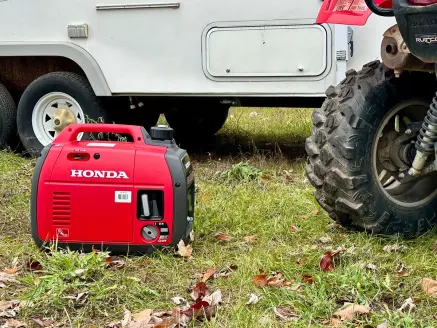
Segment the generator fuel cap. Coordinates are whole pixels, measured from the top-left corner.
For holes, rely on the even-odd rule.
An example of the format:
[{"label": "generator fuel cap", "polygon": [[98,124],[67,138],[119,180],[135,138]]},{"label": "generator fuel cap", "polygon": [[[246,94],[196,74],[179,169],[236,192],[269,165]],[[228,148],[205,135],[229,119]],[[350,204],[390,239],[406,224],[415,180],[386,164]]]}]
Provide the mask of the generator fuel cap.
[{"label": "generator fuel cap", "polygon": [[158,236],[158,228],[153,225],[146,225],[142,230],[142,236],[145,240],[150,241],[151,241],[155,240]]},{"label": "generator fuel cap", "polygon": [[174,136],[174,130],[171,128],[165,125],[159,125],[155,127],[152,127],[150,131],[150,135],[153,140],[170,141],[172,141]]}]

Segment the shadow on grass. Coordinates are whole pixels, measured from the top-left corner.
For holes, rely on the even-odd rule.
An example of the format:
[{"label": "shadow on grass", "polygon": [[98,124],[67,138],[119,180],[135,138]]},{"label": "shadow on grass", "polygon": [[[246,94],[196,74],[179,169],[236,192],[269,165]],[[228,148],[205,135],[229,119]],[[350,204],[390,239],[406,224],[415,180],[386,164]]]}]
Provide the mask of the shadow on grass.
[{"label": "shadow on grass", "polygon": [[303,135],[301,140],[296,140],[295,137],[293,142],[287,142],[287,138],[281,138],[264,136],[253,138],[244,134],[226,132],[218,134],[206,140],[199,140],[181,141],[180,146],[188,151],[191,156],[195,157],[199,160],[206,157],[210,158],[223,157],[227,157],[250,156],[255,154],[270,157],[280,156],[290,161],[298,159],[305,158],[305,138]]}]

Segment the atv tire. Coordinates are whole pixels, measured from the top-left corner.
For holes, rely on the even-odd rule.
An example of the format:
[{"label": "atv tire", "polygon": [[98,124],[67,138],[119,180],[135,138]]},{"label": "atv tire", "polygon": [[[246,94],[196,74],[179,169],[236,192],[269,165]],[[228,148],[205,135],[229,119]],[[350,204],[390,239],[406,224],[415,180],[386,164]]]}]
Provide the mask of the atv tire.
[{"label": "atv tire", "polygon": [[0,150],[4,148],[9,144],[13,137],[16,133],[16,106],[14,101],[12,97],[5,87],[0,83]]},{"label": "atv tire", "polygon": [[397,79],[391,71],[378,61],[364,65],[361,71],[350,70],[346,73],[346,77],[338,87],[329,87],[326,93],[327,99],[321,108],[314,111],[312,116],[313,122],[312,136],[306,140],[306,151],[308,155],[308,164],[306,168],[306,174],[309,181],[316,189],[315,195],[318,202],[331,218],[343,226],[382,235],[401,235],[407,238],[413,238],[423,233],[436,224],[437,197],[435,191],[423,202],[404,206],[390,198],[384,191],[373,166],[373,150],[378,130],[389,111],[402,102],[420,99],[429,105],[436,89],[435,77],[431,74],[405,72]]}]

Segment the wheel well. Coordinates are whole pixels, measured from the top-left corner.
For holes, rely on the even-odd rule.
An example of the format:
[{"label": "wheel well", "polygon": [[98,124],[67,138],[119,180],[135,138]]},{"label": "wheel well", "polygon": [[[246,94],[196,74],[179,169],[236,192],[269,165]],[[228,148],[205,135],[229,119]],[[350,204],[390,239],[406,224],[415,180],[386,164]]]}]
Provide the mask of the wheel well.
[{"label": "wheel well", "polygon": [[85,77],[85,74],[79,65],[72,60],[64,57],[50,56],[22,56],[20,57],[0,57],[0,81],[7,89],[11,94],[15,101],[17,102],[28,85],[37,78],[48,73],[58,71],[66,71],[76,73]]}]

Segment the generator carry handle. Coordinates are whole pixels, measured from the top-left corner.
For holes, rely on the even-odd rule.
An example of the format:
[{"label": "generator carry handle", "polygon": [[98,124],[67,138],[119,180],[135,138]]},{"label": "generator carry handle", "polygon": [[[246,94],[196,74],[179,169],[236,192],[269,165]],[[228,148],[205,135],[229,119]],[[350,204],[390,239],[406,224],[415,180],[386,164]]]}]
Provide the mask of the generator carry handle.
[{"label": "generator carry handle", "polygon": [[139,143],[144,144],[144,138],[142,130],[140,126],[123,125],[115,124],[71,124],[61,132],[54,142],[59,143],[64,143],[77,141],[77,138],[80,133],[110,133],[127,134],[132,136],[134,143]]}]

